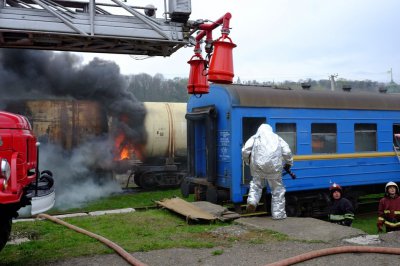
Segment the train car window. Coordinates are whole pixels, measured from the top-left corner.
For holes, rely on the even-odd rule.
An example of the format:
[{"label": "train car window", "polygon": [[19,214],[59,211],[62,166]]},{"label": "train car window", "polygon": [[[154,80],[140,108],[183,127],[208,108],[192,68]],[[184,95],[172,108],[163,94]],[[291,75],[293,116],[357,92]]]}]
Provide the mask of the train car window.
[{"label": "train car window", "polygon": [[393,124],[393,143],[395,147],[399,147],[400,145],[400,140],[397,140],[395,137],[395,135],[399,135],[400,133],[400,124]]},{"label": "train car window", "polygon": [[355,124],[354,126],[355,140],[355,151],[358,152],[377,151],[377,125],[375,124]]},{"label": "train car window", "polygon": [[336,124],[330,123],[313,123],[311,126],[312,148],[312,153],[336,153],[337,149],[336,145],[337,135],[337,128]]},{"label": "train car window", "polygon": [[294,123],[276,123],[276,133],[289,144],[289,146],[293,154],[297,154],[297,143],[296,141],[297,137],[296,124]]},{"label": "train car window", "polygon": [[266,123],[266,118],[264,117],[243,117],[242,122],[242,128],[243,144],[253,135],[256,133],[260,125]]}]

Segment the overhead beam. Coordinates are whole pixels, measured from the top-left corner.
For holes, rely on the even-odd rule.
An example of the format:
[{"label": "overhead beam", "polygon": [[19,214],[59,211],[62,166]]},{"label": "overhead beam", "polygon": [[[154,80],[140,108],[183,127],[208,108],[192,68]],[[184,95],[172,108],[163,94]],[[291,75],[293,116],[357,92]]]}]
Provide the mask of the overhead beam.
[{"label": "overhead beam", "polygon": [[[151,56],[169,56],[182,47],[189,44],[190,28],[187,23],[179,22],[173,22],[165,18],[150,18],[138,11],[145,8],[129,6],[118,0],[112,0],[115,4],[105,4],[97,3],[93,0],[80,1],[36,0],[0,0],[0,48],[22,48],[85,52],[99,52],[146,55]],[[123,13],[110,14],[116,8],[120,8]],[[121,49],[117,44],[123,44],[125,48]],[[111,5],[113,10],[108,9]],[[82,43],[87,45],[78,45]]]}]

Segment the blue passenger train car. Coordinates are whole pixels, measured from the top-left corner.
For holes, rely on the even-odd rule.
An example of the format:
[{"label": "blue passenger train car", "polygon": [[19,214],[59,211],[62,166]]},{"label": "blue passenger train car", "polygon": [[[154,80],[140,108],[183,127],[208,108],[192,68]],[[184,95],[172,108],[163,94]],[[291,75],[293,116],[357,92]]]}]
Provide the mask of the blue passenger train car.
[{"label": "blue passenger train car", "polygon": [[385,183],[389,181],[400,182],[400,167],[398,147],[394,135],[400,133],[400,95],[376,93],[342,92],[303,90],[295,90],[262,86],[231,85],[215,84],[210,87],[210,93],[199,97],[193,96],[189,99],[186,116],[188,129],[188,175],[182,183],[181,190],[184,195],[195,194],[195,199],[218,203],[230,202],[238,206],[245,200],[251,178],[249,168],[241,160],[241,149],[246,140],[255,133],[260,124],[267,123],[289,144],[294,155],[294,165],[292,169],[298,179],[292,180],[288,174],[283,177],[287,192],[286,197],[288,214],[292,216],[304,215],[309,216],[316,216],[323,211],[329,201],[328,187],[335,181],[345,188],[345,194],[355,203],[360,195],[383,192]]}]

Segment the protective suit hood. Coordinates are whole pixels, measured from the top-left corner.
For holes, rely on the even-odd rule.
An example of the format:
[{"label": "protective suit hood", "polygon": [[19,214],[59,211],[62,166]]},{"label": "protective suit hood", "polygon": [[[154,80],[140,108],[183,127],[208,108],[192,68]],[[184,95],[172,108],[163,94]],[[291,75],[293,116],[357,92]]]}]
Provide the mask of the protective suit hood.
[{"label": "protective suit hood", "polygon": [[[267,124],[262,124],[258,129],[255,135],[253,135],[250,142],[252,142],[251,148],[250,159],[251,162],[250,167],[252,175],[265,176],[266,174],[279,173],[282,171],[282,155],[279,136],[273,132],[271,126]],[[247,142],[245,146],[248,144]]]},{"label": "protective suit hood", "polygon": [[255,133],[255,138],[256,138],[260,141],[257,145],[264,145],[265,149],[271,153],[277,150],[279,146],[279,136],[273,132],[272,128],[270,125],[266,124],[262,124],[258,129],[256,135]]}]

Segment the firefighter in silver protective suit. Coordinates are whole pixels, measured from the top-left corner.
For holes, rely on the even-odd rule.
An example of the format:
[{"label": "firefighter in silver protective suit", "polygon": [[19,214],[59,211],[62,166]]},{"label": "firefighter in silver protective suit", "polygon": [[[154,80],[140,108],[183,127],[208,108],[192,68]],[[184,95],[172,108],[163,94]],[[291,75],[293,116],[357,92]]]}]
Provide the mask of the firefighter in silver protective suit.
[{"label": "firefighter in silver protective suit", "polygon": [[242,158],[245,163],[250,166],[252,178],[247,200],[247,213],[254,212],[260,200],[265,182],[266,179],[271,190],[272,197],[271,204],[272,219],[282,219],[286,218],[285,201],[285,194],[286,190],[282,180],[282,171],[284,167],[288,172],[293,164],[293,159],[291,151],[288,144],[280,137],[274,133],[270,125],[266,124],[262,124],[258,129],[256,134],[248,139],[242,149]]}]

